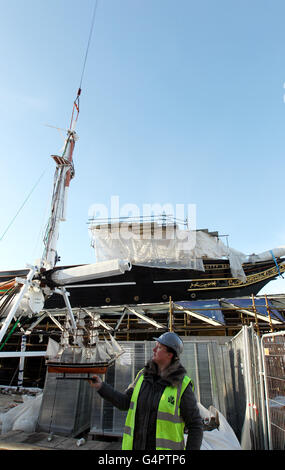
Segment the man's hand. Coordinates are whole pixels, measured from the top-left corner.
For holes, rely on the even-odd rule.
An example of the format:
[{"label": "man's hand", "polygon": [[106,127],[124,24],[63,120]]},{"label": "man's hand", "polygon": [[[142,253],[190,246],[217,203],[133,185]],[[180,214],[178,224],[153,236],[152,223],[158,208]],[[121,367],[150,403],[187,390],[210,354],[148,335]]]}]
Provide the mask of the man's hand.
[{"label": "man's hand", "polygon": [[89,384],[93,387],[98,391],[101,387],[102,385],[102,379],[97,375],[95,375],[91,377],[89,381],[88,379]]}]

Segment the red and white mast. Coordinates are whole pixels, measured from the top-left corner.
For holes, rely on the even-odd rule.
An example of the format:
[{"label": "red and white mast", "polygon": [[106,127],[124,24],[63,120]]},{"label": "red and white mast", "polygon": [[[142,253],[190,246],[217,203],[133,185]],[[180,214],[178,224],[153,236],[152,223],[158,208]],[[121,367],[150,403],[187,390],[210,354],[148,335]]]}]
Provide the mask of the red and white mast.
[{"label": "red and white mast", "polygon": [[75,130],[79,113],[79,99],[81,92],[81,88],[79,88],[76,98],[74,102],[71,120],[70,127],[67,131],[67,135],[62,156],[52,155],[52,157],[56,163],[53,192],[51,206],[51,214],[48,222],[44,243],[45,246],[41,263],[42,267],[46,269],[52,269],[55,265],[58,259],[56,249],[59,236],[60,221],[61,222],[66,220],[66,212],[68,193],[70,182],[74,175],[73,154],[75,146],[75,142],[79,139]]}]

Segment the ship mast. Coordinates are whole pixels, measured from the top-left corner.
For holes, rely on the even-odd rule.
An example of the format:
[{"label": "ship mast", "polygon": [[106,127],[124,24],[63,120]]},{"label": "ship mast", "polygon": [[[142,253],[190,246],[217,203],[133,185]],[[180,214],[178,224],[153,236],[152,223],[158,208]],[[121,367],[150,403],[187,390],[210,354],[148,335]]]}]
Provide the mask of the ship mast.
[{"label": "ship mast", "polygon": [[96,0],[88,42],[81,77],[80,84],[73,107],[70,125],[68,129],[62,156],[52,155],[56,165],[50,215],[44,239],[44,250],[40,262],[35,265],[28,265],[29,271],[26,278],[15,278],[16,289],[9,301],[5,298],[0,303],[0,318],[2,309],[4,321],[0,323],[0,344],[14,316],[23,314],[30,315],[37,314],[42,311],[46,297],[55,294],[62,294],[71,323],[71,329],[76,330],[76,325],[69,299],[69,294],[63,286],[73,281],[120,274],[131,269],[131,264],[127,261],[114,260],[110,263],[93,264],[69,270],[61,271],[62,276],[58,281],[58,287],[47,285],[45,274],[48,271],[53,271],[56,263],[59,259],[56,251],[59,232],[60,222],[65,221],[68,191],[71,179],[74,177],[73,154],[78,137],[75,130],[79,113],[79,101],[82,82],[94,24],[98,1]]},{"label": "ship mast", "polygon": [[62,156],[51,155],[56,163],[56,167],[54,185],[51,208],[51,212],[44,239],[45,246],[41,262],[41,266],[45,269],[53,269],[58,259],[56,249],[59,233],[60,222],[65,221],[68,191],[70,182],[74,175],[73,158],[73,154],[75,143],[78,138],[75,129],[79,113],[79,99],[81,92],[81,88],[87,60],[92,35],[94,27],[98,3],[98,0],[96,0],[94,7],[89,35],[87,46],[82,69],[80,83],[76,98],[74,102],[70,125],[65,142],[64,150]]},{"label": "ship mast", "polygon": [[[68,191],[70,182],[74,175],[73,154],[76,140],[78,139],[75,129],[79,113],[79,98],[81,91],[80,87],[74,102],[70,126],[67,131],[67,135],[62,156],[52,155],[52,157],[56,163],[53,192],[51,206],[51,211],[44,240],[45,247],[42,258],[38,266],[29,266],[30,269],[26,279],[16,278],[15,281],[20,287],[19,291],[12,300],[10,308],[8,308],[6,317],[3,322],[0,331],[0,344],[14,316],[20,312],[34,313],[38,313],[43,309],[45,298],[40,279],[42,272],[54,268],[58,258],[56,248],[59,235],[60,222],[65,220],[66,207]],[[61,294],[64,299],[73,329],[76,330],[76,324],[68,297],[68,293],[64,287],[52,290],[55,293]]]},{"label": "ship mast", "polygon": [[53,192],[51,206],[51,211],[44,240],[45,249],[42,256],[41,265],[44,269],[53,269],[59,258],[58,257],[56,249],[59,236],[59,231],[60,223],[66,220],[66,212],[68,193],[70,182],[74,175],[73,154],[75,146],[75,142],[79,139],[75,130],[79,113],[79,99],[81,92],[81,88],[79,88],[73,107],[72,115],[69,130],[68,128],[63,152],[61,156],[53,155],[52,156],[56,164]]}]

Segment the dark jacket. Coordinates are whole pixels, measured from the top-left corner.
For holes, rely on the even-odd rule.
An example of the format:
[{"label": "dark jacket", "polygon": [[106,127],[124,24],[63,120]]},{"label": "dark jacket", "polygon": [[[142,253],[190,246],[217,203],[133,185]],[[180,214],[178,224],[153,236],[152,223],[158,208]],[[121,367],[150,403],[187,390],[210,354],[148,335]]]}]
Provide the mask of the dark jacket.
[{"label": "dark jacket", "polygon": [[[151,359],[146,365],[144,369],[144,379],[139,393],[136,413],[133,449],[138,450],[155,449],[156,423],[157,412],[160,399],[165,387],[169,385],[176,386],[181,382],[186,374],[186,371],[179,361],[176,361],[172,364],[159,375],[157,366]],[[185,423],[185,427],[189,430],[186,448],[188,450],[199,450],[201,446],[203,435],[203,429],[202,420],[197,406],[197,402],[190,383],[186,388],[181,398],[180,413]],[[113,405],[122,410],[128,410],[134,386],[132,383],[125,393],[118,392],[109,385],[103,382],[99,392],[100,396],[110,401]]]}]

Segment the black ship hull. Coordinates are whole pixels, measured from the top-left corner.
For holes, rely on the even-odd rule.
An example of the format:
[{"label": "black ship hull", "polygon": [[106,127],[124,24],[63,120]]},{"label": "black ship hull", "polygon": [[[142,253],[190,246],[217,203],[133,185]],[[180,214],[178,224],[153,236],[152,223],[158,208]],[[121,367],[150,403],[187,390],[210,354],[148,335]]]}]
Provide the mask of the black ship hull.
[{"label": "black ship hull", "polygon": [[[173,301],[192,300],[197,300],[240,297],[258,293],[265,285],[285,271],[285,266],[280,264],[283,260],[277,259],[278,268],[273,260],[269,261],[243,265],[246,276],[246,283],[231,276],[229,262],[225,260],[204,260],[205,271],[201,271],[181,269],[172,269],[158,268],[134,265],[131,270],[121,275],[96,279],[72,284],[65,286],[70,295],[69,300],[73,308],[81,307],[102,306],[166,302],[171,297]],[[64,308],[65,304],[62,295],[54,294],[46,299],[44,309]],[[0,281],[7,281],[18,276],[24,276],[27,271],[0,272]],[[50,279],[49,272],[46,272],[44,281],[52,288],[53,284]],[[59,267],[55,269],[64,269]]]}]

